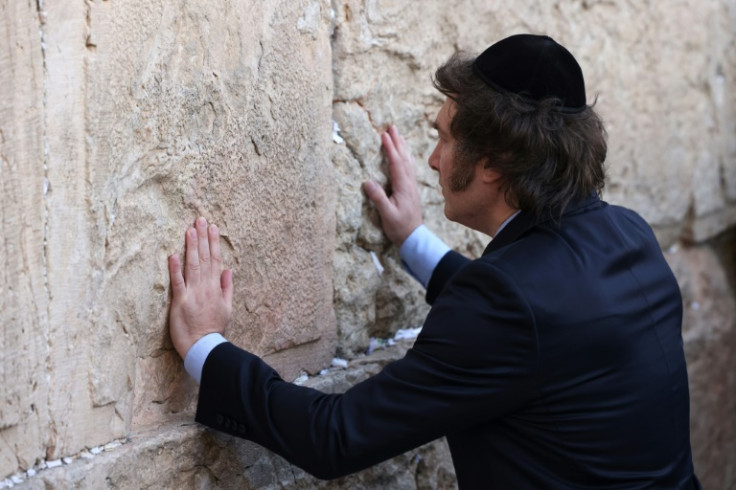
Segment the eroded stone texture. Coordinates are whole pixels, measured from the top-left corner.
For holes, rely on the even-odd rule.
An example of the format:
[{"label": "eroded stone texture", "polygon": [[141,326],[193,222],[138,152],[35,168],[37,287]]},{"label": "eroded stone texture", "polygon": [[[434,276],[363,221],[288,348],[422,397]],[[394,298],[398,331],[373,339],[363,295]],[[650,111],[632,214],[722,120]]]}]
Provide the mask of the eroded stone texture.
[{"label": "eroded stone texture", "polygon": [[333,358],[335,333],[331,275],[335,220],[335,196],[330,159],[332,86],[328,4],[307,1],[141,2],[2,2],[2,111],[3,243],[2,318],[3,346],[0,421],[0,473],[4,476],[44,458],[54,459],[118,438],[146,426],[158,426],[180,411],[191,417],[196,390],[173,350],[166,329],[169,294],[166,256],[183,248],[184,230],[201,214],[219,225],[227,263],[236,269],[236,305],[228,337],[265,357],[288,378],[322,369]]},{"label": "eroded stone texture", "polygon": [[44,242],[45,224],[45,177],[43,111],[44,86],[41,38],[39,34],[39,19],[34,2],[0,2],[0,38],[4,44],[0,50],[0,85],[3,95],[0,99],[0,222],[2,242],[0,246],[0,386],[0,479],[17,468],[31,465],[45,452],[48,424],[47,403],[49,386],[46,367],[48,348],[45,329],[48,321],[48,295],[45,282],[46,263]]},{"label": "eroded stone texture", "polygon": [[736,234],[731,232],[731,245],[721,250],[725,254],[720,257],[710,245],[668,252],[666,256],[676,275],[682,291],[684,305],[683,338],[688,364],[691,399],[691,440],[696,471],[702,481],[704,488],[722,489],[731,488],[736,482],[736,379],[736,298],[733,287],[729,282],[724,265],[730,266],[732,275],[736,264]]},{"label": "eroded stone texture", "polygon": [[[165,327],[168,286],[165,255],[182,248],[184,230],[198,214],[207,216],[218,225],[224,241],[226,260],[236,270],[235,312],[229,338],[268,358],[286,377],[295,377],[300,370],[317,371],[332,358],[333,324],[330,259],[333,245],[334,197],[327,154],[330,135],[329,101],[331,92],[328,12],[321,3],[243,1],[222,5],[209,2],[104,2],[91,4],[88,32],[89,91],[86,118],[92,167],[91,205],[96,231],[92,234],[99,309],[92,312],[96,328],[91,355],[92,365],[102,366],[112,350],[131,363],[131,368],[104,370],[91,386],[98,403],[123,403],[134,384],[133,427],[164,419],[169,412],[187,409],[195,392],[171,351]],[[291,356],[277,355],[288,350]]]}]

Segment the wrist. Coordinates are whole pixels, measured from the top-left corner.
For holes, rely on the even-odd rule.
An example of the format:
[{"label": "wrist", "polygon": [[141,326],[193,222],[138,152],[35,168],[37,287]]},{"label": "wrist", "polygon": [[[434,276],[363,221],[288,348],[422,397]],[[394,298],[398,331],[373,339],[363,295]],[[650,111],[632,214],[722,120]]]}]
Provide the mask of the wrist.
[{"label": "wrist", "polygon": [[188,337],[184,339],[180,338],[174,343],[174,347],[177,352],[182,359],[185,359],[188,352],[191,348],[201,336],[199,337]]},{"label": "wrist", "polygon": [[401,249],[402,246],[406,241],[416,230],[418,228],[423,224],[421,219],[403,229],[401,234],[397,236],[395,240],[392,240],[392,242],[397,248]]}]

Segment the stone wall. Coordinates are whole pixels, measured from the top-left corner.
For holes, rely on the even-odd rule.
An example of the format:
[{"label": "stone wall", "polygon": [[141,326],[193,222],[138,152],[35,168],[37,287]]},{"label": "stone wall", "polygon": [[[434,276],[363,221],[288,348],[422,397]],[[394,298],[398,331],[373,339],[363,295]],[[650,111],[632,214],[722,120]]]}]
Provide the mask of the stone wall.
[{"label": "stone wall", "polygon": [[609,181],[606,199],[636,209],[652,224],[682,287],[686,310],[683,332],[691,376],[693,445],[697,471],[708,489],[736,486],[736,231],[736,4],[735,0],[655,2],[634,5],[588,0],[549,2],[358,0],[129,0],[0,0],[0,217],[2,224],[0,299],[0,487],[19,483],[30,488],[104,487],[379,488],[453,488],[452,465],[442,440],[340,481],[323,484],[257,446],[202,430],[191,422],[196,390],[167,338],[166,319],[169,295],[165,256],[182,248],[184,230],[200,213],[220,226],[228,263],[235,267],[235,318],[228,335],[235,342],[262,355],[288,379],[321,371],[335,355],[352,359],[347,370],[336,368],[306,381],[328,391],[341,390],[400,355],[406,345],[362,357],[371,337],[389,337],[397,328],[420,326],[427,310],[419,287],[399,267],[396,250],[387,243],[359,186],[367,177],[386,181],[378,134],[390,123],[399,126],[415,152],[427,224],[458,251],[477,256],[487,239],[444,220],[435,177],[425,163],[434,143],[430,125],[443,99],[431,88],[431,71],[458,48],[476,52],[503,36],[523,31],[548,33],[572,49],[586,73],[589,101],[595,100],[609,131]]}]

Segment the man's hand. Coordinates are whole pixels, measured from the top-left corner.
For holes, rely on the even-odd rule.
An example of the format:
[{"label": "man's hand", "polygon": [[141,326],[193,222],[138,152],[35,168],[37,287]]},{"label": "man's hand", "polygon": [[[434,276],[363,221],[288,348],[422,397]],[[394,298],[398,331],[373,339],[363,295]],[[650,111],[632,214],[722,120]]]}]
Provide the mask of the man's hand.
[{"label": "man's hand", "polygon": [[389,170],[392,188],[392,193],[389,198],[380,185],[372,181],[367,181],[364,185],[364,190],[379,212],[384,232],[394,245],[400,247],[406,239],[416,228],[422,224],[422,213],[415,172],[414,164],[406,142],[395,126],[391,126],[389,130],[381,135],[382,143],[389,162]]},{"label": "man's hand", "polygon": [[175,254],[169,257],[169,269],[173,298],[170,312],[169,327],[173,344],[180,356],[184,359],[189,349],[195,342],[208,333],[223,332],[231,319],[233,289],[232,270],[222,270],[222,260],[219,241],[219,232],[215,225],[208,226],[206,220],[201,217],[196,220],[195,228],[189,228],[186,233],[185,268],[183,274],[179,255]]}]

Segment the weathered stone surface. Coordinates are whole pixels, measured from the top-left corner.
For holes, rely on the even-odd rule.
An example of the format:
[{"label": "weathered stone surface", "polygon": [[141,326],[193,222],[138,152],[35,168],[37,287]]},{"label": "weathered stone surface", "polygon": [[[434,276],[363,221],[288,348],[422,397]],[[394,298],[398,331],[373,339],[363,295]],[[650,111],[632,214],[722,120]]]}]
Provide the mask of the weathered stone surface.
[{"label": "weathered stone surface", "polygon": [[0,479],[18,466],[29,466],[45,453],[48,421],[48,383],[46,359],[49,354],[46,329],[49,320],[46,266],[45,227],[47,209],[45,205],[45,163],[43,119],[44,84],[41,39],[39,35],[39,17],[32,2],[3,2],[0,6],[0,38],[4,44],[0,53],[0,86],[4,96],[0,100],[0,221],[2,241],[0,248],[0,376]]},{"label": "weathered stone surface", "polygon": [[184,229],[200,214],[218,223],[225,245],[226,260],[236,269],[236,305],[229,337],[264,356],[287,377],[323,368],[334,355],[335,330],[331,273],[335,222],[335,194],[330,159],[332,86],[328,5],[319,2],[237,1],[222,5],[209,2],[140,2],[2,2],[2,107],[3,246],[2,313],[3,344],[0,422],[0,476],[31,465],[39,458],[54,459],[122,437],[138,428],[165,423],[175,412],[191,413],[196,391],[171,346],[166,328],[169,295],[166,256],[182,249]]},{"label": "weathered stone surface", "polygon": [[730,235],[730,244],[720,250],[723,255],[719,256],[711,246],[703,246],[668,252],[666,256],[676,275],[682,291],[684,305],[683,338],[688,364],[691,398],[691,440],[696,470],[705,488],[721,489],[732,488],[736,481],[736,375],[736,298],[733,287],[729,282],[724,265],[729,266],[732,275],[736,264],[736,235],[733,231]]}]

